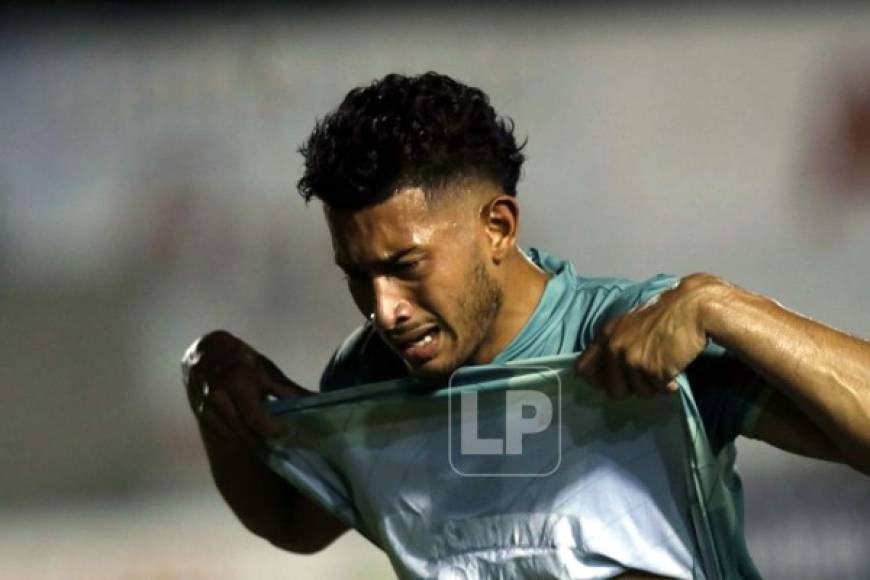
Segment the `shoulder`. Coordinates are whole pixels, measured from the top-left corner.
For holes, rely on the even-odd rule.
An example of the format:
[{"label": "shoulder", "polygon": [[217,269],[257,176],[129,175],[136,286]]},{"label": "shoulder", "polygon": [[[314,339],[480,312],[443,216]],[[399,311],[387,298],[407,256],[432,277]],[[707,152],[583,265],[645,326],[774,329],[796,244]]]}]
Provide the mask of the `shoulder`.
[{"label": "shoulder", "polygon": [[529,248],[527,255],[532,261],[551,276],[551,281],[558,281],[560,288],[560,294],[569,296],[574,307],[598,315],[612,316],[624,313],[643,304],[660,293],[676,285],[679,281],[678,277],[668,274],[658,274],[645,280],[639,281],[617,277],[586,277],[578,275],[571,263],[536,248]]},{"label": "shoulder", "polygon": [[601,301],[606,310],[606,314],[615,315],[622,314],[643,305],[661,293],[679,284],[679,277],[667,274],[658,274],[648,279],[640,281],[618,278],[600,278],[586,279],[578,278],[580,290],[591,294]]},{"label": "shoulder", "polygon": [[529,248],[526,252],[528,258],[550,276],[536,316],[532,319],[533,323],[554,325],[558,320],[563,338],[561,344],[564,350],[582,351],[607,321],[626,313],[646,303],[662,292],[676,285],[679,281],[678,277],[667,274],[660,274],[641,281],[617,277],[587,277],[578,275],[570,262],[537,248]]},{"label": "shoulder", "polygon": [[646,280],[638,281],[621,278],[589,278],[577,277],[574,292],[575,308],[582,313],[583,320],[578,332],[576,350],[582,350],[598,333],[601,327],[609,321],[640,307],[648,303],[663,292],[679,284],[679,278],[668,274],[659,274]]},{"label": "shoulder", "polygon": [[322,374],[319,388],[323,392],[358,385],[364,383],[399,378],[407,375],[407,370],[400,358],[384,342],[371,323],[366,322],[351,333],[342,343],[333,354]]}]

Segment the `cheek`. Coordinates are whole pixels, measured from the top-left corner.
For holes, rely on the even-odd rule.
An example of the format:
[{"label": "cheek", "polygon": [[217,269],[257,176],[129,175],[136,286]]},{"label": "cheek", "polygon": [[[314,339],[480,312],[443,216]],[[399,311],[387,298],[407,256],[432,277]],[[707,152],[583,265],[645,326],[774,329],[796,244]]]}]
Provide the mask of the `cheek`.
[{"label": "cheek", "polygon": [[444,326],[448,332],[463,334],[462,326],[464,322],[463,313],[465,303],[469,297],[468,293],[470,289],[466,280],[455,276],[437,276],[433,275],[425,285],[421,285],[415,295],[417,308],[423,310],[430,316],[434,316]]}]

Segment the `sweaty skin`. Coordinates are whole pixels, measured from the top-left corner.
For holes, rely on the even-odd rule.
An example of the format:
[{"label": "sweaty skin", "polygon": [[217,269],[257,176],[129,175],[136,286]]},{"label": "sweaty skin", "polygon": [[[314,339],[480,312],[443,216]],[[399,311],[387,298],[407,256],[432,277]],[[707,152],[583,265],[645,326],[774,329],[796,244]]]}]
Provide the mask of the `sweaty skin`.
[{"label": "sweaty skin", "polygon": [[[501,195],[496,186],[480,181],[457,183],[433,205],[419,188],[407,188],[383,203],[351,213],[327,212],[337,262],[344,268],[354,300],[365,317],[374,312],[377,328],[397,346],[427,329],[437,329],[434,353],[420,361],[405,361],[416,375],[448,374],[461,364],[489,362],[521,330],[539,301],[548,277],[516,247],[518,205],[512,197]],[[259,461],[263,439],[280,433],[281,426],[267,412],[262,402],[269,396],[292,397],[309,395],[282,374],[271,361],[231,334],[219,330],[199,341],[200,354],[190,357],[187,386],[190,403],[199,426],[217,488],[236,515],[249,530],[281,548],[298,553],[311,553],[322,549],[346,531],[348,527],[302,495]],[[203,383],[209,384],[209,396],[203,404]],[[510,300],[501,299],[509,287]]]},{"label": "sweaty skin", "polygon": [[[266,412],[263,400],[268,396],[293,398],[312,394],[286,378],[276,365],[242,341],[225,331],[214,331],[199,339],[185,355],[182,366],[189,403],[196,417],[215,483],[222,496],[245,527],[280,548],[299,553],[311,553],[322,549],[348,528],[315,503],[310,501],[265,465],[261,459],[263,438],[279,435],[283,430],[282,425]],[[208,384],[208,397],[204,399],[204,386]]]},{"label": "sweaty skin", "polygon": [[[352,212],[326,211],[337,264],[344,269],[356,305],[401,356],[412,373],[421,376],[447,375],[461,364],[489,363],[525,325],[541,297],[548,277],[517,248],[518,202],[486,181],[467,181],[450,185],[438,202],[427,200],[421,188],[405,188],[380,204]],[[737,288],[707,273],[688,276],[653,303],[609,322],[577,362],[577,371],[616,396],[672,391],[674,377],[698,355],[709,337],[734,353],[776,388],[751,436],[793,452],[847,463],[870,474],[870,343],[841,333],[788,311],[771,300]],[[199,344],[205,350],[189,371],[188,392],[218,489],[244,525],[278,547],[307,554],[324,548],[348,528],[298,492],[259,461],[263,440],[281,430],[262,405],[267,396],[292,397],[308,395],[264,357],[228,333],[218,333]],[[200,414],[204,381],[210,393]]]},{"label": "sweaty skin", "polygon": [[870,474],[870,342],[832,329],[784,308],[774,301],[730,284],[711,274],[693,274],[682,279],[678,286],[661,294],[655,303],[624,315],[608,323],[592,345],[578,358],[576,370],[616,398],[631,392],[642,394],[674,390],[673,380],[703,349],[709,337],[733,353],[765,379],[775,389],[757,422],[754,433],[744,433],[789,451],[819,458],[847,463],[863,473]]},{"label": "sweaty skin", "polygon": [[[518,213],[516,201],[486,182],[474,181],[453,185],[454,191],[443,192],[437,201],[430,201],[421,188],[409,187],[377,205],[351,212],[326,209],[337,264],[344,270],[352,297],[361,313],[372,320],[387,343],[402,357],[412,374],[419,376],[443,376],[462,365],[490,362],[524,326],[539,301],[548,276],[521,253],[515,244]],[[503,299],[509,286],[510,300]]]}]

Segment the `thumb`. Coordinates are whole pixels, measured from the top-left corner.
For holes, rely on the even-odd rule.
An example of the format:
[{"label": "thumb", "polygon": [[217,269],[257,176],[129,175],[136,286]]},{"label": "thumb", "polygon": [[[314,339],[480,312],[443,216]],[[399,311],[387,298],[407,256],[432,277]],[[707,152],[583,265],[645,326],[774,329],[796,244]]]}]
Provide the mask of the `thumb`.
[{"label": "thumb", "polygon": [[590,376],[597,366],[597,362],[601,348],[598,343],[594,342],[587,346],[587,347],[576,360],[574,366],[575,373],[579,375]]},{"label": "thumb", "polygon": [[276,395],[286,398],[293,398],[314,394],[303,388],[286,376],[275,363],[265,356],[261,354],[257,353],[258,362],[270,388],[274,389]]}]

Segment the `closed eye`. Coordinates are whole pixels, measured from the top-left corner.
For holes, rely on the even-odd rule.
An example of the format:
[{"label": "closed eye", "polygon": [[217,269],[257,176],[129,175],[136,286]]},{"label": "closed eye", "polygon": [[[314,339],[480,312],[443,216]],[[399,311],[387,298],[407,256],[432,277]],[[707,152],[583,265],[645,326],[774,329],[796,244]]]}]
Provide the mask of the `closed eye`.
[{"label": "closed eye", "polygon": [[392,265],[389,269],[391,273],[397,276],[407,278],[415,278],[423,275],[423,271],[422,267],[425,261],[422,259],[409,260],[411,261],[398,262]]},{"label": "closed eye", "polygon": [[419,263],[418,261],[412,261],[408,262],[402,262],[394,264],[394,270],[398,272],[406,272],[411,271],[416,268]]},{"label": "closed eye", "polygon": [[375,267],[375,271],[370,274],[363,270],[358,270],[347,265],[337,264],[342,271],[344,279],[350,282],[356,283],[364,281],[371,275],[381,275],[401,277],[416,277],[425,258],[401,261],[395,260],[390,260]]}]

